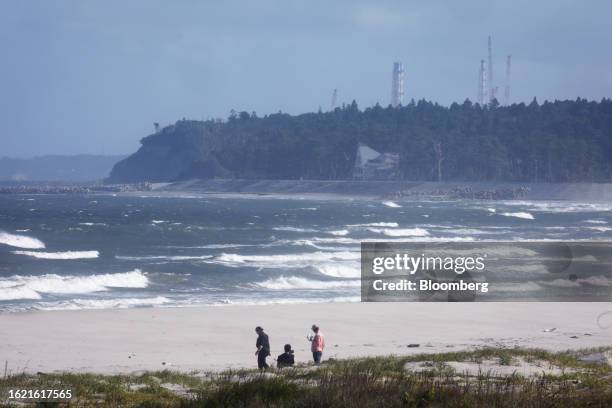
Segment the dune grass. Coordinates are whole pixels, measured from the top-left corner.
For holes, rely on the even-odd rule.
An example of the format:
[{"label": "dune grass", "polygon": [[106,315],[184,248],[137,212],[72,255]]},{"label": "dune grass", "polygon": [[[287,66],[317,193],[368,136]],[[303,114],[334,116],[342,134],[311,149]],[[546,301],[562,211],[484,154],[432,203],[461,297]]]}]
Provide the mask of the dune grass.
[{"label": "dune grass", "polygon": [[[609,365],[583,362],[578,359],[581,355],[608,350],[597,349],[556,353],[534,349],[486,348],[472,351],[329,361],[319,367],[303,366],[280,370],[271,370],[262,374],[255,370],[231,370],[218,373],[208,372],[180,373],[166,370],[135,375],[104,375],[81,373],[26,374],[10,375],[0,379],[0,390],[11,388],[71,388],[75,396],[69,406],[141,407],[431,407],[608,407],[612,406],[612,372]],[[518,358],[524,361],[544,362],[562,369],[559,375],[542,374],[531,377],[524,377],[517,374],[502,376],[489,372],[472,375],[455,371],[446,364],[453,361],[478,363],[482,361],[496,361],[499,366],[511,365]],[[427,370],[415,371],[406,368],[407,363],[428,362]],[[66,403],[52,402],[43,406],[64,406]],[[0,404],[5,405],[10,401],[0,396]]]}]

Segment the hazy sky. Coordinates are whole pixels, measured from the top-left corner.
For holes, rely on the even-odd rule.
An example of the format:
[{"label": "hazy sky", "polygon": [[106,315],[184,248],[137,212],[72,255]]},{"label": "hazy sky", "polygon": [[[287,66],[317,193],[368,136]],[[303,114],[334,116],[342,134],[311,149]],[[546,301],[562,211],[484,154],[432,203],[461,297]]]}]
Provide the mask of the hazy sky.
[{"label": "hazy sky", "polygon": [[170,124],[181,118],[227,117],[230,109],[255,111],[260,115],[280,110],[295,114],[329,107],[333,88],[338,88],[340,103],[355,99],[362,108],[378,102],[386,106],[390,99],[390,79],[393,60],[403,61],[406,71],[406,98],[425,98],[445,104],[476,97],[479,60],[486,57],[487,34],[493,35],[495,82],[503,89],[506,54],[512,54],[512,101],[576,98],[598,99],[612,96],[612,2],[603,0],[413,1],[258,1],[51,0],[0,0],[0,156],[30,156],[51,153],[131,153],[138,148],[140,138],[152,132],[152,123]]}]

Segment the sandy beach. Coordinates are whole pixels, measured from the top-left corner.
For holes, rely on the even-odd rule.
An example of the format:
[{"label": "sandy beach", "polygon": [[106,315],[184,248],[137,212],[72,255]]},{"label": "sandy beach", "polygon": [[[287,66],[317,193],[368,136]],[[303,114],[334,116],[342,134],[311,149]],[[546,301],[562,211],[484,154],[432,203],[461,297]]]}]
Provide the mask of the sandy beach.
[{"label": "sandy beach", "polygon": [[[16,313],[0,315],[0,360],[11,373],[25,372],[29,373],[61,371],[106,373],[130,373],[142,370],[172,369],[182,371],[256,367],[254,326],[262,325],[270,337],[273,357],[281,353],[284,343],[292,343],[299,363],[310,359],[309,346],[305,338],[312,323],[319,323],[328,340],[323,359],[396,354],[429,353],[489,346],[540,348],[555,351],[612,345],[612,313],[602,314],[612,310],[612,303],[330,303],[312,304],[250,306],[220,306],[177,308],[154,308]],[[420,344],[409,348],[407,344]]]}]

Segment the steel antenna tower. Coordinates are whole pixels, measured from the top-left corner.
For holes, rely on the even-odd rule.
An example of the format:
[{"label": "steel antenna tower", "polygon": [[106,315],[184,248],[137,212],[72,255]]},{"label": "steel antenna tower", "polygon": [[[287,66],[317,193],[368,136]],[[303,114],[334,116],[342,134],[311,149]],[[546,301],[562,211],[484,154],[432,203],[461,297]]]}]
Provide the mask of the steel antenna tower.
[{"label": "steel antenna tower", "polygon": [[492,40],[490,34],[488,37],[488,78],[488,82],[489,102],[491,102],[495,99],[496,95],[493,78],[493,68],[492,45]]},{"label": "steel antenna tower", "polygon": [[504,98],[505,105],[508,106],[510,103],[510,88],[511,66],[511,55],[507,55],[506,68],[506,74]]},{"label": "steel antenna tower", "polygon": [[394,62],[393,66],[392,79],[391,106],[396,107],[402,104],[404,95],[404,68],[402,62]]},{"label": "steel antenna tower", "polygon": [[485,67],[485,61],[481,59],[480,64],[480,68],[479,72],[478,85],[477,102],[482,106],[487,105],[487,90],[488,92],[487,83],[487,75]]},{"label": "steel antenna tower", "polygon": [[334,89],[332,94],[331,105],[331,109],[333,110],[335,109],[337,104],[337,100],[338,90],[336,89]]}]

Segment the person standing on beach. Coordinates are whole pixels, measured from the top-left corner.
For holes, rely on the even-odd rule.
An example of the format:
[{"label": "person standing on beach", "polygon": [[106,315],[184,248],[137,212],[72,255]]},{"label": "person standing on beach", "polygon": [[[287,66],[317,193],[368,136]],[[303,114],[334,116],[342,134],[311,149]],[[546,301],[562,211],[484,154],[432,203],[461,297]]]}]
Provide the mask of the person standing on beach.
[{"label": "person standing on beach", "polygon": [[313,323],[312,327],[312,331],[316,334],[310,337],[311,345],[311,349],[315,365],[319,365],[321,361],[323,350],[325,347],[325,340],[323,334],[317,325]]},{"label": "person standing on beach", "polygon": [[255,330],[258,335],[256,343],[257,350],[254,355],[257,355],[258,368],[261,370],[267,369],[269,367],[266,361],[266,357],[270,355],[270,345],[268,335],[264,333],[263,327],[257,326]]}]

